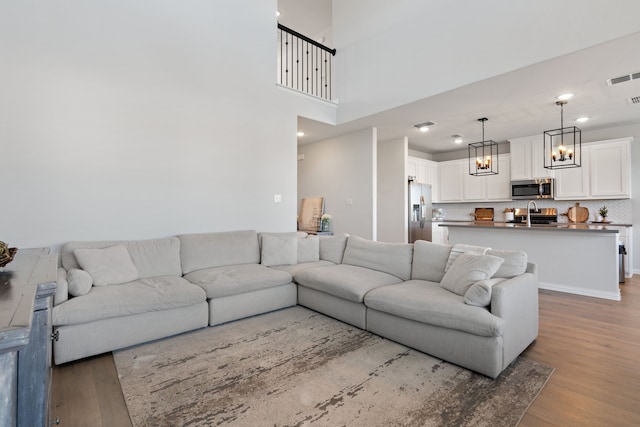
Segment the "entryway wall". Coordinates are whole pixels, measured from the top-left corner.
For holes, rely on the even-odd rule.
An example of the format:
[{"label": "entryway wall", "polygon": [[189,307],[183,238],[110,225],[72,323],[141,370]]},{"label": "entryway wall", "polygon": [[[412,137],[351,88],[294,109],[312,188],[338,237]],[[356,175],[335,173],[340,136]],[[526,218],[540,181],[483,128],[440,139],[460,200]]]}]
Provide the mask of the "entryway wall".
[{"label": "entryway wall", "polygon": [[298,147],[298,213],[302,197],[325,197],[325,213],[332,215],[331,231],[335,233],[347,233],[375,241],[377,237],[377,128],[366,129]]}]

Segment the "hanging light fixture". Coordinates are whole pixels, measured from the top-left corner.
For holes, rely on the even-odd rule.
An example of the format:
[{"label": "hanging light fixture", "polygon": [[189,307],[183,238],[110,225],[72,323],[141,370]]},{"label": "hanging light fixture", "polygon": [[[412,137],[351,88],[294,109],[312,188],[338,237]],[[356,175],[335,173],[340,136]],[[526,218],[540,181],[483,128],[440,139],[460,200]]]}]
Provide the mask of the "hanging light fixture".
[{"label": "hanging light fixture", "polygon": [[561,126],[559,129],[549,130],[544,132],[544,167],[548,169],[559,169],[577,167],[581,167],[581,130],[574,126],[564,128],[563,117],[563,107],[569,101],[565,100],[560,100],[555,103],[561,108]]},{"label": "hanging light fixture", "polygon": [[488,175],[494,175],[499,173],[498,169],[498,144],[491,140],[485,141],[484,136],[484,123],[489,119],[485,118],[476,119],[482,123],[482,142],[470,143],[468,147],[469,159],[469,174],[477,176]]}]

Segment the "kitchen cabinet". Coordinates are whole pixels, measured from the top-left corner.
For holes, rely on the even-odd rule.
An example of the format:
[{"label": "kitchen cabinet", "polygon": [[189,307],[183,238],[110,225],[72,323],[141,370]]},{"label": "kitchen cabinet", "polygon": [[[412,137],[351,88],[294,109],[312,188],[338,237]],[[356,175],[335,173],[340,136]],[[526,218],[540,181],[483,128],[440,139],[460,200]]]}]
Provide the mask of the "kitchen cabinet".
[{"label": "kitchen cabinet", "polygon": [[438,163],[430,160],[409,156],[408,155],[406,167],[407,176],[414,176],[418,183],[431,185],[432,189],[432,201],[438,201],[438,184],[437,186],[438,178]]},{"label": "kitchen cabinet", "polygon": [[439,222],[432,222],[432,242],[440,244],[448,244],[448,227],[441,227]]},{"label": "kitchen cabinet", "polygon": [[630,175],[631,164],[630,159],[630,143],[633,138],[623,138],[612,140],[595,142],[588,144],[582,144],[582,150],[581,167],[577,168],[560,169],[556,171],[556,199],[561,200],[606,199],[621,199],[630,198],[631,194]]},{"label": "kitchen cabinet", "polygon": [[511,168],[511,160],[510,155],[505,154],[498,156],[499,162],[499,173],[496,175],[488,175],[484,177],[486,181],[486,199],[492,201],[507,201],[511,200],[511,178],[510,174]]},{"label": "kitchen cabinet", "polygon": [[612,142],[590,145],[590,195],[595,198],[630,198],[630,140],[626,139]]},{"label": "kitchen cabinet", "polygon": [[568,168],[556,170],[555,193],[555,199],[560,200],[581,200],[589,198],[589,168],[590,152],[583,144],[581,158],[581,167]]},{"label": "kitchen cabinet", "polygon": [[460,202],[464,201],[463,192],[463,181],[468,174],[468,170],[467,159],[462,160],[457,160],[442,162],[438,163],[438,176],[439,198],[439,202]]},{"label": "kitchen cabinet", "polygon": [[544,168],[544,142],[541,135],[510,139],[510,151],[511,173],[510,171],[511,180],[527,180],[537,178],[550,177],[554,177],[554,170]]},{"label": "kitchen cabinet", "polygon": [[413,177],[419,182],[420,182],[418,178],[418,161],[419,159],[411,157],[407,157],[406,166],[406,173],[407,177]]},{"label": "kitchen cabinet", "polygon": [[510,157],[508,154],[498,155],[499,173],[496,175],[486,175],[478,176],[470,175],[468,171],[468,159],[464,159],[445,162],[440,163],[440,202],[457,202],[496,201],[511,200],[510,189]]},{"label": "kitchen cabinet", "polygon": [[506,201],[511,200],[510,183],[510,155],[498,155],[499,173],[495,175],[491,175],[475,176],[466,174],[463,183],[463,191],[464,201]]}]

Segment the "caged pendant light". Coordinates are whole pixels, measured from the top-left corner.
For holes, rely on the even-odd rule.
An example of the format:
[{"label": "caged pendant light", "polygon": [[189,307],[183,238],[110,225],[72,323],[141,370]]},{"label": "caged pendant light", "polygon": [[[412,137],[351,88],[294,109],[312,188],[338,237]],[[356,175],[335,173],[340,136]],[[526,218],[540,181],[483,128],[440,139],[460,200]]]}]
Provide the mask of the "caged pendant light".
[{"label": "caged pendant light", "polygon": [[469,174],[477,176],[490,175],[494,175],[499,173],[498,158],[498,144],[491,140],[484,141],[484,123],[489,119],[485,118],[476,119],[482,123],[482,141],[469,144],[468,148],[469,158]]},{"label": "caged pendant light", "polygon": [[561,108],[561,126],[559,129],[549,130],[544,132],[544,167],[548,169],[559,169],[577,167],[581,167],[581,130],[574,126],[564,128],[563,117],[563,108],[567,101],[565,100],[560,100],[555,103]]}]

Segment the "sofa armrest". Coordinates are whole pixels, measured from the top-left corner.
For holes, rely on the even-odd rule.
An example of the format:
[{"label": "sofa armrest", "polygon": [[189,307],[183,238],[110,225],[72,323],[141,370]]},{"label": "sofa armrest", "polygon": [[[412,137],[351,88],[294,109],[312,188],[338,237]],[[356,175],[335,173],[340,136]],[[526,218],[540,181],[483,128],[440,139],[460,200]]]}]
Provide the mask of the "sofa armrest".
[{"label": "sofa armrest", "polygon": [[525,273],[507,280],[493,287],[492,291],[491,312],[504,320],[504,339],[503,368],[513,361],[528,345],[536,339],[538,332],[539,313],[538,308],[538,287],[537,268],[534,263],[530,265]]},{"label": "sofa armrest", "polygon": [[57,271],[56,288],[54,298],[54,306],[58,305],[68,300],[68,289],[67,272],[63,267],[59,267]]}]

